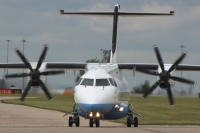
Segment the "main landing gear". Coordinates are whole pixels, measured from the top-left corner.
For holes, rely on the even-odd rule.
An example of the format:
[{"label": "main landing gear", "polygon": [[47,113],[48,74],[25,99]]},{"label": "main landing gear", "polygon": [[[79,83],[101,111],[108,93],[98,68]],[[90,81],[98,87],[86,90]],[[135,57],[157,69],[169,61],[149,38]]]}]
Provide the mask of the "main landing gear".
[{"label": "main landing gear", "polygon": [[90,118],[89,121],[89,126],[92,127],[93,127],[93,126],[95,123],[97,128],[98,127],[100,126],[100,121],[101,120],[97,119]]},{"label": "main landing gear", "polygon": [[131,127],[132,124],[134,124],[134,127],[138,127],[138,118],[136,116],[133,120],[133,115],[131,113],[129,116],[128,114],[127,121],[127,127]]},{"label": "main landing gear", "polygon": [[133,120],[133,114],[135,114],[143,118],[143,116],[138,113],[133,111],[133,106],[134,105],[130,104],[127,106],[129,107],[129,111],[127,115],[127,127],[131,127],[131,126],[133,123],[134,127],[138,127],[138,118],[136,117],[135,116]]},{"label": "main landing gear", "polygon": [[72,128],[73,124],[74,122],[77,128],[78,127],[80,126],[80,120],[79,116],[72,116],[74,117],[70,116],[69,119],[69,123],[68,123],[70,128],[71,126]]},{"label": "main landing gear", "polygon": [[[75,103],[74,105],[73,110],[74,111],[69,113],[72,114],[73,114],[73,118],[72,116],[69,117],[68,126],[70,127],[74,126],[73,125],[74,122],[77,128],[78,127],[80,126],[80,120],[79,116],[77,112],[77,107]],[[62,117],[65,117],[68,113],[67,113]]]}]

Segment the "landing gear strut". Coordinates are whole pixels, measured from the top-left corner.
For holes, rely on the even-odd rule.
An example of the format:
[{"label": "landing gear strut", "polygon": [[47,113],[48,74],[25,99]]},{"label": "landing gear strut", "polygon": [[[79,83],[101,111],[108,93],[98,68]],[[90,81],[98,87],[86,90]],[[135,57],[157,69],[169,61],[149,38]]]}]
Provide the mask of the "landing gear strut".
[{"label": "landing gear strut", "polygon": [[100,120],[99,119],[95,119],[91,118],[90,120],[89,118],[89,126],[92,127],[93,127],[93,126],[95,123],[97,128],[98,127],[100,126]]}]

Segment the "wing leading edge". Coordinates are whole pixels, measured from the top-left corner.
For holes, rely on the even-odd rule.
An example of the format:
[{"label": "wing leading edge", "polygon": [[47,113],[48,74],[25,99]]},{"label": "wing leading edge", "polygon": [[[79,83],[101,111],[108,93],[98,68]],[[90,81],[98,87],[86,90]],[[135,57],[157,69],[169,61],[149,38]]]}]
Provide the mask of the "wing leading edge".
[{"label": "wing leading edge", "polygon": [[[139,63],[118,63],[119,70],[120,69],[130,70],[134,69],[137,70],[137,69],[152,70],[158,70],[159,65],[157,64],[152,64],[148,63],[150,64],[144,63],[145,64]],[[185,64],[181,64],[179,65],[178,65],[174,68],[176,68],[176,71],[200,71],[200,65],[195,65]],[[171,64],[163,64],[166,65],[173,65]]]},{"label": "wing leading edge", "polygon": [[28,67],[23,64],[25,63],[0,63],[0,69],[28,69]]},{"label": "wing leading edge", "polygon": [[46,68],[49,69],[85,69],[85,68],[87,64],[88,63],[66,63],[68,62],[64,63],[65,62],[61,63],[47,63]]},{"label": "wing leading edge", "polygon": [[[56,62],[48,63],[47,61],[46,66],[46,68],[49,69],[77,69],[84,70],[86,68],[87,64],[88,63],[71,62]],[[157,71],[159,66],[159,65],[155,63],[156,64],[150,63],[118,63],[118,68],[122,70],[122,69],[127,70],[131,70],[136,69],[134,70],[140,69],[149,70],[153,70]],[[0,69],[29,69],[22,63],[0,63]],[[176,71],[200,71],[200,65],[199,65],[181,64],[177,66],[176,67]],[[166,64],[169,65],[171,64]]]}]

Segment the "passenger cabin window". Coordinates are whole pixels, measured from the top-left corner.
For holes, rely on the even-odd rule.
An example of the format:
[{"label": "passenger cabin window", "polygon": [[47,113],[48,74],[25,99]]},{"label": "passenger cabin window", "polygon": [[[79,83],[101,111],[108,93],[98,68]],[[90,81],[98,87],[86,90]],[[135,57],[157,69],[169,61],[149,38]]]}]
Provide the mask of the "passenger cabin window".
[{"label": "passenger cabin window", "polygon": [[84,78],[80,85],[89,86],[93,86],[94,79],[90,79]]},{"label": "passenger cabin window", "polygon": [[96,79],[96,86],[110,86],[110,82],[109,84],[108,79]]},{"label": "passenger cabin window", "polygon": [[109,80],[112,86],[118,87],[117,86],[117,85],[114,79],[110,78],[109,79]]}]

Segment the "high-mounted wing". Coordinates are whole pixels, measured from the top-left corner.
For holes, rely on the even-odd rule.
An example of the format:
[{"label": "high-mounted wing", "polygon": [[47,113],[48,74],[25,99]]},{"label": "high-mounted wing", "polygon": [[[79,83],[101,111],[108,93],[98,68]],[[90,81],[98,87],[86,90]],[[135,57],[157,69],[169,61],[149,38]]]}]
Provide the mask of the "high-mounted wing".
[{"label": "high-mounted wing", "polygon": [[74,63],[68,62],[70,63],[66,62],[61,62],[63,63],[47,63],[47,64],[46,68],[51,69],[77,69],[82,70],[80,69],[84,70],[87,64],[88,63]]},{"label": "high-mounted wing", "polygon": [[[135,69],[135,70],[139,69],[154,70],[158,70],[159,65],[158,64],[154,64],[148,63],[150,64],[146,63],[118,63],[118,64],[119,69],[123,70],[121,69],[130,70]],[[176,71],[200,71],[200,65],[196,65],[184,64],[180,64],[176,66]]]},{"label": "high-mounted wing", "polygon": [[28,67],[23,63],[0,63],[0,68],[5,69],[28,69]]},{"label": "high-mounted wing", "polygon": [[123,69],[130,70],[135,69],[135,70],[139,69],[152,70],[158,70],[158,64],[152,64],[148,63],[150,64],[146,63],[118,63],[118,65],[119,69]]}]

